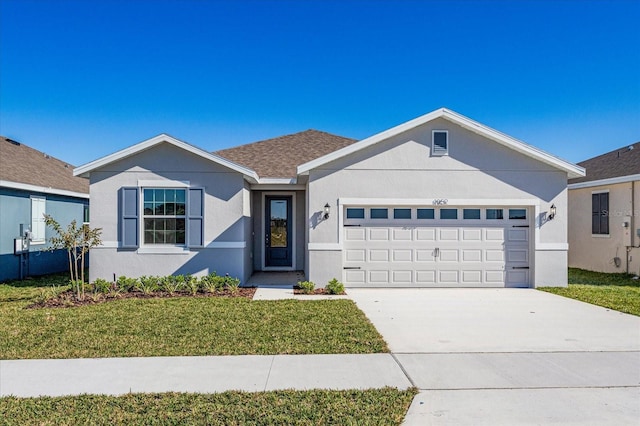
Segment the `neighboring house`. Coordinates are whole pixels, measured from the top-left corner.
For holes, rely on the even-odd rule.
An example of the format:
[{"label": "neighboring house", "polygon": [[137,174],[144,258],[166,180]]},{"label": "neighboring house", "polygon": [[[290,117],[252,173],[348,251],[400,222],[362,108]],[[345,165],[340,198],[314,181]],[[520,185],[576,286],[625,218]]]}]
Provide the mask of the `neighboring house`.
[{"label": "neighboring house", "polygon": [[569,266],[600,272],[623,272],[640,274],[640,142],[607,153],[579,163],[586,171],[586,176],[569,180]]},{"label": "neighboring house", "polygon": [[[47,242],[53,231],[45,226],[43,214],[49,214],[65,227],[74,219],[80,223],[88,219],[89,193],[89,185],[86,179],[73,176],[73,166],[20,143],[0,136],[0,281],[32,275],[39,275],[68,270],[67,252],[63,250],[47,251],[43,250],[50,246]],[[28,229],[32,235],[28,254],[14,255],[14,239],[21,237]]]},{"label": "neighboring house", "polygon": [[[93,226],[103,228],[104,246],[92,250],[91,279],[146,275],[228,273],[245,281],[256,271],[304,270],[306,277],[322,287],[334,276],[349,286],[444,287],[565,286],[567,282],[567,179],[585,175],[583,169],[447,109],[440,109],[360,141],[312,130],[211,153],[163,134],[77,168],[73,173],[90,179]],[[556,212],[553,220],[548,216],[554,206]]]}]

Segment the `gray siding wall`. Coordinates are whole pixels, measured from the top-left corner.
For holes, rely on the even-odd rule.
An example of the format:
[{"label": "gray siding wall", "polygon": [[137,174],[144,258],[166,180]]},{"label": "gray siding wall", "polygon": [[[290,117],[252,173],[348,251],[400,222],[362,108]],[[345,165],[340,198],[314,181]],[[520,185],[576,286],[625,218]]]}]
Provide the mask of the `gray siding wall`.
[{"label": "gray siding wall", "polygon": [[[168,144],[160,144],[153,148],[91,172],[92,225],[103,228],[104,245],[92,251],[91,279],[102,278],[109,279],[122,275],[130,276],[184,274],[203,275],[214,271],[220,274],[228,274],[238,277],[245,283],[250,270],[246,266],[246,259],[250,253],[250,247],[246,246],[247,232],[251,227],[248,190],[241,174]],[[204,248],[191,248],[179,253],[155,254],[143,253],[139,250],[127,250],[120,248],[118,197],[122,187],[138,186],[139,180],[158,180],[157,187],[163,187],[163,181],[189,181],[191,187],[205,188],[204,213]]]},{"label": "gray siding wall", "polygon": [[[308,185],[309,203],[308,219],[311,224],[308,231],[310,244],[327,246],[309,250],[308,277],[319,286],[325,285],[329,279],[342,277],[342,254],[340,248],[330,248],[339,242],[340,229],[337,208],[339,199],[352,198],[393,199],[424,199],[425,206],[431,204],[432,200],[441,198],[474,200],[489,199],[539,199],[541,215],[545,213],[551,204],[558,206],[555,220],[544,223],[539,230],[539,240],[536,244],[534,277],[536,285],[566,285],[567,251],[558,248],[567,243],[567,177],[566,173],[495,143],[443,119],[438,119],[347,157],[337,160],[310,172]],[[449,130],[449,156],[430,157],[432,130]],[[315,219],[327,201],[333,207],[330,219],[318,223]],[[544,244],[554,245],[553,249],[542,249]]]},{"label": "gray siding wall", "polygon": [[[50,194],[36,193],[6,188],[0,188],[0,280],[19,279],[19,257],[13,254],[13,239],[19,236],[19,225],[24,223],[27,227],[31,227],[31,195],[46,199],[45,212],[53,217],[65,228],[75,219],[79,225],[83,223],[84,206],[88,204],[88,199],[68,197]],[[45,251],[50,245],[50,243],[31,245],[29,257],[28,268],[28,275],[40,275],[57,272],[68,271],[67,253],[63,250]],[[47,241],[55,234],[51,228],[46,228],[45,237]]]}]

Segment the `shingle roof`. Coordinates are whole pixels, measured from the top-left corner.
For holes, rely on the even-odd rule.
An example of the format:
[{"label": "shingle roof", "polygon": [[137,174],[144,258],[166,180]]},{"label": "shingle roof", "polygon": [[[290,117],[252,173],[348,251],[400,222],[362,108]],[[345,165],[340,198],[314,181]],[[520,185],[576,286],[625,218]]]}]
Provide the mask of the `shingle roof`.
[{"label": "shingle roof", "polygon": [[586,169],[586,176],[569,180],[569,184],[599,180],[631,175],[640,174],[640,142],[636,142],[635,144],[629,145],[598,156],[579,163],[578,164]]},{"label": "shingle roof", "polygon": [[73,176],[73,166],[39,151],[18,142],[13,141],[0,135],[0,180],[32,185],[48,188],[89,194],[89,183],[87,179]]},{"label": "shingle roof", "polygon": [[297,174],[297,166],[357,142],[355,139],[347,138],[316,130],[311,129],[302,132],[269,139],[218,151],[214,153],[256,171],[260,178],[294,178]]}]

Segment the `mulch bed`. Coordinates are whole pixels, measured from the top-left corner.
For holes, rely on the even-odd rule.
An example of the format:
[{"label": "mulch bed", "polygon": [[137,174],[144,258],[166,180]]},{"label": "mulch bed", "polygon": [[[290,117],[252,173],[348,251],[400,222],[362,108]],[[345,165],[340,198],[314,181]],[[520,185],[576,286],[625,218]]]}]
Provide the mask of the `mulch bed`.
[{"label": "mulch bed", "polygon": [[[331,293],[328,292],[326,288],[322,288],[314,289],[313,293],[306,293],[300,288],[298,288],[294,287],[294,294],[298,295],[335,295]],[[346,292],[341,293],[334,294],[336,295],[346,295]]]},{"label": "mulch bed", "polygon": [[26,307],[28,309],[51,308],[66,308],[100,304],[112,301],[126,299],[154,299],[167,298],[190,297],[218,297],[227,298],[238,297],[252,299],[256,291],[256,287],[241,287],[235,295],[230,291],[225,289],[214,293],[198,293],[194,295],[190,293],[178,292],[171,294],[160,291],[147,294],[136,291],[119,293],[115,295],[107,294],[102,294],[86,293],[84,300],[78,300],[74,291],[70,290],[61,293],[57,297],[34,303]]}]

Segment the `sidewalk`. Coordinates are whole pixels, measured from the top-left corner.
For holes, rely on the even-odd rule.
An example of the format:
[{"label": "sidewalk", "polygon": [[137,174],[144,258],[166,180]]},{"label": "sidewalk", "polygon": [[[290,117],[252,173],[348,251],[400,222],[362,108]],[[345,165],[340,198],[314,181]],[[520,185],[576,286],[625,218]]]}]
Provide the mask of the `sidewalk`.
[{"label": "sidewalk", "polygon": [[391,354],[348,354],[344,355],[264,355],[184,357],[117,358],[41,360],[0,360],[0,397],[12,395],[22,397],[77,395],[82,393],[117,395],[144,392],[191,392],[210,393],[234,390],[253,392],[289,389],[301,390],[316,389],[365,389],[389,386],[404,389],[411,387],[411,383]]}]

